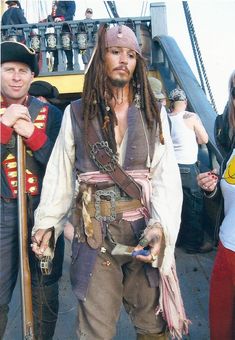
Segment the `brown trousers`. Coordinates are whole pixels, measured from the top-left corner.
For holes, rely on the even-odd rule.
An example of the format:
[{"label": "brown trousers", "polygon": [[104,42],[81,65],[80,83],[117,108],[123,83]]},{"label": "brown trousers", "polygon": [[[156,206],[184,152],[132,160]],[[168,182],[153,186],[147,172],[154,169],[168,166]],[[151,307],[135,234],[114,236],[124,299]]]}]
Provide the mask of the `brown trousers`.
[{"label": "brown trousers", "polygon": [[[113,247],[112,243],[106,237],[102,246],[106,249],[105,253],[99,252],[98,256],[88,289],[88,293],[85,301],[79,301],[78,310],[78,318],[77,333],[80,340],[110,340],[115,336],[116,328],[116,324],[119,318],[122,302],[133,323],[137,333],[146,334],[160,333],[165,327],[165,323],[161,316],[156,317],[155,312],[159,297],[159,288],[150,288],[145,272],[143,263],[138,261],[130,256],[112,256],[111,251]],[[138,241],[129,222],[121,220],[108,226],[113,238],[117,242],[128,245],[136,245]]]}]

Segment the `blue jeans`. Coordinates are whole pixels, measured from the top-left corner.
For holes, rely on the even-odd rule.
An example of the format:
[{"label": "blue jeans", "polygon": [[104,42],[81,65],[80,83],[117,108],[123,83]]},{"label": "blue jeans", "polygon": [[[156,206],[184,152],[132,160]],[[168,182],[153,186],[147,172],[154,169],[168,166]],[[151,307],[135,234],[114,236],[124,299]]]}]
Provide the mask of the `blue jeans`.
[{"label": "blue jeans", "polygon": [[[62,274],[62,270],[64,253],[64,239],[62,234],[58,240],[53,261],[53,266],[52,273],[47,276],[42,276],[38,261],[29,246],[29,261],[31,273],[34,322],[34,327],[35,339],[46,340],[52,339],[57,319],[59,305],[58,298],[58,281]],[[10,303],[17,279],[19,262],[18,231],[18,221],[17,200],[13,199],[5,200],[1,198],[0,209],[1,214],[0,227],[0,340],[3,336],[7,322],[8,304]],[[29,203],[32,213],[36,208],[39,202],[39,197],[32,197]],[[28,217],[28,239],[30,245],[31,242],[30,236],[33,224],[32,216]]]},{"label": "blue jeans", "polygon": [[178,164],[180,171],[182,183],[183,193],[183,204],[181,218],[181,225],[177,243],[185,248],[189,250],[196,250],[202,245],[203,241],[204,234],[203,225],[203,193],[201,189],[197,183],[197,175],[199,174],[199,170],[197,164]]}]

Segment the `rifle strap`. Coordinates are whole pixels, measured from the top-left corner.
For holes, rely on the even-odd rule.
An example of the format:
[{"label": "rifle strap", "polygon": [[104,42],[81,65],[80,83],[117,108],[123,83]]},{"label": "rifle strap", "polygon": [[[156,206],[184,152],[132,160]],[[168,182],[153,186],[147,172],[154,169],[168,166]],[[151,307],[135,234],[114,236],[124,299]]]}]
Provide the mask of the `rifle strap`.
[{"label": "rifle strap", "polygon": [[116,155],[113,152],[109,147],[107,141],[100,141],[92,122],[90,122],[88,128],[88,143],[90,147],[90,156],[100,171],[104,173],[104,172],[108,174],[117,185],[128,195],[134,199],[141,199],[141,188],[137,182],[119,165]]}]

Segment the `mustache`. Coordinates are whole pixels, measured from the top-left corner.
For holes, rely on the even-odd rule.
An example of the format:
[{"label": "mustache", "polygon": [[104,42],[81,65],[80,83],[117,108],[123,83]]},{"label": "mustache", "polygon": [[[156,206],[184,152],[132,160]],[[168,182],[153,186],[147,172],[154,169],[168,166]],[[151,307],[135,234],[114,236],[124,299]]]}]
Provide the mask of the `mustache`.
[{"label": "mustache", "polygon": [[125,66],[119,66],[113,69],[116,71],[121,70],[126,72],[126,73],[130,74],[130,73],[129,69]]}]

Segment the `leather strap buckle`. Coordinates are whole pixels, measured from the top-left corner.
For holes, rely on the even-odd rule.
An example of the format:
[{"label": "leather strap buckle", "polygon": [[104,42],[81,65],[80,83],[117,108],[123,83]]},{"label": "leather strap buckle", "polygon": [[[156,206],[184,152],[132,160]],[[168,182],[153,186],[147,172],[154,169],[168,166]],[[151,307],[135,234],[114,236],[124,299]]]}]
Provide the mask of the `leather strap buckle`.
[{"label": "leather strap buckle", "polygon": [[[110,191],[98,190],[95,193],[95,217],[98,221],[109,222],[114,221],[116,218],[116,211],[115,206],[116,198],[116,194],[114,191]],[[102,196],[104,196],[105,198],[109,198],[111,199],[105,202],[110,202],[110,214],[108,215],[102,216],[101,213],[101,204]]]},{"label": "leather strap buckle", "polygon": [[52,271],[53,263],[52,265],[52,260],[51,256],[44,256],[40,259],[39,264],[41,271],[42,275],[50,275]]},{"label": "leather strap buckle", "polygon": [[[91,147],[90,155],[93,160],[97,166],[100,171],[103,172],[109,173],[110,172],[114,172],[114,171],[116,167],[117,160],[111,149],[109,148],[108,143],[107,141],[100,141],[102,142],[97,142],[89,146]],[[102,151],[108,156],[108,161],[105,165],[101,162],[104,161],[104,157],[102,157]],[[99,158],[99,153],[101,153],[101,154],[100,156],[101,160],[97,159]]]}]

